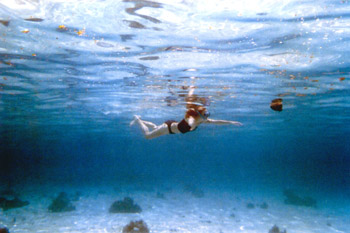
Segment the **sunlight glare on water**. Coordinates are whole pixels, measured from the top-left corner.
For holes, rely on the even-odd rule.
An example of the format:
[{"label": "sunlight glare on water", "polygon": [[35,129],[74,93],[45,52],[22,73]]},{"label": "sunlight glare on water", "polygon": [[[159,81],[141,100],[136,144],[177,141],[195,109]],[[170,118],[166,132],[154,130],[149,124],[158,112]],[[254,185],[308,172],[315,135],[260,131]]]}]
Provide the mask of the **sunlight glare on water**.
[{"label": "sunlight glare on water", "polygon": [[[185,95],[189,86],[195,86],[197,95],[207,98],[213,111],[236,116],[266,116],[270,100],[282,96],[286,101],[285,109],[295,109],[306,104],[314,108],[337,105],[341,108],[350,104],[348,95],[339,94],[339,98],[332,98],[339,93],[348,93],[348,64],[350,25],[349,16],[350,4],[346,1],[321,1],[315,5],[313,1],[287,1],[279,2],[267,0],[243,1],[148,1],[135,0],[111,1],[4,1],[0,2],[1,35],[1,94],[0,105],[2,121],[12,124],[21,123],[21,116],[14,122],[12,116],[35,115],[39,124],[54,122],[58,115],[68,117],[74,122],[77,116],[88,112],[98,119],[119,116],[130,117],[136,113],[152,118],[182,115]],[[9,105],[17,105],[17,110],[10,110]]]}]

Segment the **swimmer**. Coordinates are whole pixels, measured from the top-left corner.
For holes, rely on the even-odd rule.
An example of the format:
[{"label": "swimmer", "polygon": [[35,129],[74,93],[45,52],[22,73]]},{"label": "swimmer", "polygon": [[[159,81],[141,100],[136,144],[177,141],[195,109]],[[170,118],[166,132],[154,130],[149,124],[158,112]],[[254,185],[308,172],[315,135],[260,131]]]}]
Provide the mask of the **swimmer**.
[{"label": "swimmer", "polygon": [[189,91],[185,98],[186,106],[187,110],[183,119],[179,122],[173,120],[169,120],[160,125],[157,125],[151,122],[147,121],[141,120],[140,116],[135,115],[133,121],[131,121],[130,126],[134,125],[136,123],[139,125],[143,132],[146,139],[152,139],[163,135],[174,134],[191,132],[195,130],[201,123],[220,125],[231,125],[242,126],[243,124],[239,122],[235,121],[221,120],[216,120],[209,118],[210,114],[204,106],[208,105],[208,100],[203,97],[199,97],[194,94],[195,86],[191,86],[189,87],[183,87],[183,89],[189,89]]},{"label": "swimmer", "polygon": [[209,119],[210,114],[205,107],[196,105],[192,105],[186,112],[184,119],[179,122],[173,120],[169,120],[158,126],[152,122],[141,120],[140,116],[135,115],[133,120],[130,124],[130,126],[136,123],[139,125],[143,132],[146,139],[152,139],[163,135],[174,134],[191,132],[195,130],[199,125],[203,123],[207,124],[222,125],[229,125],[242,126],[243,124],[237,121],[219,120]]}]

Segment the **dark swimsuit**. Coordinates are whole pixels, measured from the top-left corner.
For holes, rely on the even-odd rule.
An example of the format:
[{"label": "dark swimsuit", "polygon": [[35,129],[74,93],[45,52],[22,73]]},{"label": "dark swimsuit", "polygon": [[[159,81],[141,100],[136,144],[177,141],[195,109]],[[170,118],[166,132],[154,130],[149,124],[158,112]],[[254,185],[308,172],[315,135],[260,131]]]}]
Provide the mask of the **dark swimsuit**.
[{"label": "dark swimsuit", "polygon": [[177,122],[173,120],[169,120],[164,123],[167,124],[168,128],[170,134],[174,134],[174,132],[172,132],[171,128],[171,124],[174,123],[175,123]]},{"label": "dark swimsuit", "polygon": [[[183,120],[178,123],[178,127],[177,125],[179,131],[184,134],[184,133],[188,133],[187,132],[195,130],[197,127],[191,130],[191,126],[187,123],[187,120],[186,122],[184,118]],[[169,120],[164,123],[167,124],[168,128],[170,134],[174,134],[171,129],[171,125],[172,123],[176,123],[177,122],[173,120]]]}]

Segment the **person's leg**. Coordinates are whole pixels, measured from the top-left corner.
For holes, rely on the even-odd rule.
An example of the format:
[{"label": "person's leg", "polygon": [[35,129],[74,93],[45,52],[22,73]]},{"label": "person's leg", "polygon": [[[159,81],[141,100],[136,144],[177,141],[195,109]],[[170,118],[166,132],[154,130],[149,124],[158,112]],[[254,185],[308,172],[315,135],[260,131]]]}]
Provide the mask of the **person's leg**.
[{"label": "person's leg", "polygon": [[153,131],[157,126],[157,125],[151,122],[142,120],[140,119],[145,125],[152,128]]},{"label": "person's leg", "polygon": [[134,125],[134,124],[138,118],[140,120],[148,127],[151,127],[152,129],[152,130],[156,128],[157,126],[157,125],[151,122],[147,121],[141,120],[140,116],[136,115],[134,115],[134,119],[130,122],[130,126]]},{"label": "person's leg", "polygon": [[134,117],[136,118],[130,123],[132,124],[136,123],[134,122],[138,123],[138,124],[142,130],[145,135],[148,135],[149,134],[149,130],[146,124],[144,124],[144,123],[140,118],[140,117],[135,115]]},{"label": "person's leg", "polygon": [[138,119],[136,122],[138,123],[142,130],[146,138],[149,139],[155,138],[160,136],[168,134],[168,128],[166,124],[164,124],[157,126],[154,130],[150,132],[148,128],[144,122],[142,120]]},{"label": "person's leg", "polygon": [[145,134],[145,136],[148,140],[149,139],[155,138],[160,136],[169,134],[168,126],[164,123],[156,127],[153,131],[149,132],[147,133],[149,134]]},{"label": "person's leg", "polygon": [[[166,124],[164,123],[158,126],[157,126],[151,122],[147,122],[140,119],[140,117],[135,115],[134,118],[134,120],[129,124],[132,125],[135,123],[136,123],[139,125],[143,132],[146,138],[149,139],[155,138],[164,135],[169,134],[168,128]],[[150,132],[147,126],[148,123],[151,127],[154,127],[154,130]]]}]

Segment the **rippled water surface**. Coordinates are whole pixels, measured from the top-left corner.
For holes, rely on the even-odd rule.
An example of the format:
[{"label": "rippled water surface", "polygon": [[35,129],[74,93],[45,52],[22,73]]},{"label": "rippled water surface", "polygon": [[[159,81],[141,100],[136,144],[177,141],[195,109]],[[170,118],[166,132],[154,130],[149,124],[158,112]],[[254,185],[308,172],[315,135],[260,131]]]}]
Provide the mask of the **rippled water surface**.
[{"label": "rippled water surface", "polygon": [[[109,1],[76,1],[2,0],[0,4],[0,117],[3,148],[9,145],[16,148],[24,142],[28,144],[19,153],[37,154],[27,148],[49,148],[56,153],[53,144],[44,144],[65,140],[69,148],[69,141],[92,140],[96,142],[121,141],[112,137],[130,138],[139,142],[143,137],[136,127],[130,128],[129,123],[135,113],[158,124],[168,119],[182,119],[185,110],[186,98],[190,86],[194,87],[194,94],[207,106],[213,119],[240,120],[245,126],[239,128],[223,127],[186,135],[185,139],[207,137],[225,142],[221,137],[238,135],[233,141],[253,143],[242,147],[271,148],[270,142],[284,148],[280,153],[286,150],[302,155],[328,151],[327,161],[334,155],[337,163],[348,164],[350,103],[350,63],[350,3],[345,1],[298,1],[288,0],[276,2],[267,0],[243,1],[146,1],[139,0]],[[283,112],[277,112],[270,109],[270,102],[277,97],[283,99]],[[126,147],[116,152],[122,154],[127,152],[127,144],[120,143]],[[94,140],[96,133],[108,139]],[[100,144],[104,150],[112,146]],[[256,153],[261,153],[260,149],[251,149]],[[296,148],[301,148],[302,153],[298,152]],[[349,176],[349,169],[344,173]]]},{"label": "rippled water surface", "polygon": [[[72,1],[50,0],[0,0],[0,154],[0,179],[10,186],[27,180],[38,183],[49,181],[93,181],[99,183],[109,181],[141,182],[145,180],[156,183],[159,179],[215,185],[219,182],[226,182],[250,189],[252,184],[261,187],[285,188],[295,185],[301,189],[327,190],[348,199],[350,187],[350,123],[350,2],[346,0],[282,0],[220,0],[214,1],[168,0],[151,1],[137,0],[78,0]],[[243,123],[243,127],[201,125],[197,131],[184,135],[173,135],[147,141],[136,126],[130,127],[129,123],[135,114],[158,124],[170,119],[182,120],[186,107],[186,96],[192,87],[198,101],[206,106],[214,119],[236,120]],[[269,105],[276,97],[283,100],[283,111],[273,111]]]},{"label": "rippled water surface", "polygon": [[0,60],[1,79],[0,100],[1,120],[5,125],[38,124],[79,124],[91,116],[95,122],[108,120],[114,117],[129,117],[136,113],[149,118],[161,118],[182,114],[184,101],[182,97],[187,92],[186,87],[192,85],[196,87],[195,94],[209,99],[212,110],[224,116],[246,117],[273,118],[269,106],[270,100],[282,96],[285,101],[285,111],[299,122],[308,122],[309,114],[321,121],[348,128],[343,122],[349,120],[349,50],[350,6],[348,1],[320,1],[316,4],[312,1],[181,1],[56,1],[22,1],[1,1],[0,10],[1,23]]}]

